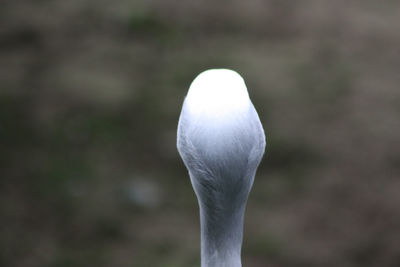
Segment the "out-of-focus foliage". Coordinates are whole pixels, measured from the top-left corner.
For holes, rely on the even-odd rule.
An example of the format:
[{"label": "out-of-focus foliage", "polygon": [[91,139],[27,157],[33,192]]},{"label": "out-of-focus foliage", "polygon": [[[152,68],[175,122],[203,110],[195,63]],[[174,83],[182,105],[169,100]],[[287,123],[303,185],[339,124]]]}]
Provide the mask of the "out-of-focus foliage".
[{"label": "out-of-focus foliage", "polygon": [[259,169],[247,208],[243,249],[243,264],[250,267],[265,266],[400,266],[400,167],[400,89],[400,41],[397,1],[290,1],[286,0],[216,1],[94,1],[90,0],[52,1],[8,1],[2,3],[0,13],[0,265],[17,267],[42,266],[56,267],[79,266],[145,266],[188,267],[200,265],[200,247],[198,209],[188,176],[175,148],[176,126],[183,98],[193,78],[204,69],[221,67],[235,69],[244,77],[267,134],[267,153]]}]

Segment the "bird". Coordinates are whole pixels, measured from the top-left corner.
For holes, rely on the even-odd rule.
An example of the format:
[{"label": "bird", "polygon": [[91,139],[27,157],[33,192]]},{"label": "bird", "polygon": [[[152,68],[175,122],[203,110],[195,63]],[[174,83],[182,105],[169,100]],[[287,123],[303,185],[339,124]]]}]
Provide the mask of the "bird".
[{"label": "bird", "polygon": [[199,74],[192,82],[183,103],[178,123],[177,134],[177,149],[188,171],[192,186],[197,197],[200,213],[201,247],[201,267],[241,267],[241,252],[243,237],[244,214],[248,197],[253,185],[255,174],[265,151],[266,140],[263,128],[257,112],[251,101],[243,78],[235,71],[228,69],[209,69]]}]

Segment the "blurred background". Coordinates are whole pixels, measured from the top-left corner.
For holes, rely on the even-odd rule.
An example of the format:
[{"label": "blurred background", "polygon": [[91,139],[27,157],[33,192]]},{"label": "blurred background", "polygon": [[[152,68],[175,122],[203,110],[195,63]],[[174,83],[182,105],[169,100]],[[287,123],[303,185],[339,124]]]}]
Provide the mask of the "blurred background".
[{"label": "blurred background", "polygon": [[48,0],[6,0],[1,3],[0,17],[0,265],[18,267],[116,266],[148,266],[185,267],[200,266],[200,234],[197,202],[185,168],[175,148],[177,123],[182,102],[191,82],[198,73],[209,68],[232,68],[244,77],[267,134],[267,152],[259,169],[247,207],[243,248],[243,265],[248,267],[281,266],[400,266],[400,89],[400,26],[398,1],[351,0],[347,1],[310,0],[298,1],[280,0],[222,1]]}]

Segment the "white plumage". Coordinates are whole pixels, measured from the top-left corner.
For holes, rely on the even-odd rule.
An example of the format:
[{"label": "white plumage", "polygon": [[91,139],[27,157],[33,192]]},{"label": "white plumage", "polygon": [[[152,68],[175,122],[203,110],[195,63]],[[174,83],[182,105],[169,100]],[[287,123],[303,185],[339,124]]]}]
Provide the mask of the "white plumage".
[{"label": "white plumage", "polygon": [[178,150],[189,172],[190,178],[199,203],[201,227],[201,267],[241,267],[240,255],[242,242],[244,213],[247,199],[253,183],[256,170],[260,162],[265,149],[265,135],[257,113],[249,97],[245,83],[241,76],[232,70],[222,69],[214,69],[205,71],[196,77],[190,87],[183,105],[178,125],[177,144]]}]

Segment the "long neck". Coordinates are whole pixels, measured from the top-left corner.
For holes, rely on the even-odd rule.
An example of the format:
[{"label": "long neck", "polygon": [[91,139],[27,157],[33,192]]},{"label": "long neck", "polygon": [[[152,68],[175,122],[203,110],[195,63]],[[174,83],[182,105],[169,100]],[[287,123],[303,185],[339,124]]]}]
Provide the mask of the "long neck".
[{"label": "long neck", "polygon": [[243,224],[245,208],[246,203],[241,204],[239,207],[226,209],[225,207],[221,207],[200,203],[201,241],[201,267],[241,267],[241,250],[243,235]]}]

